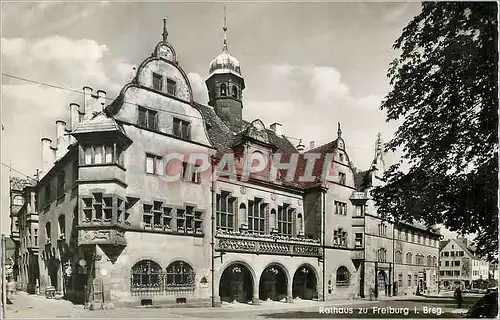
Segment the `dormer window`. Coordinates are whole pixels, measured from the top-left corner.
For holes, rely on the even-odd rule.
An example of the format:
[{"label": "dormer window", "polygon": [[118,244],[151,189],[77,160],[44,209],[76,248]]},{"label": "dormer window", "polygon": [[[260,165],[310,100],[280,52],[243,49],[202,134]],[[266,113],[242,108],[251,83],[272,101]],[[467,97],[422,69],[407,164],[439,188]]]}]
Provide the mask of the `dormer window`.
[{"label": "dormer window", "polygon": [[341,152],[339,155],[339,161],[342,162],[344,161],[344,156]]},{"label": "dormer window", "polygon": [[234,85],[232,87],[232,97],[237,99],[238,97],[238,87]]},{"label": "dormer window", "polygon": [[153,73],[153,89],[158,91],[162,91],[163,89],[163,76],[159,74],[155,73]]},{"label": "dormer window", "polygon": [[167,79],[167,93],[170,95],[176,95],[176,81],[175,81],[171,79]]},{"label": "dormer window", "polygon": [[227,95],[227,91],[226,84],[221,84],[220,87],[220,94],[221,96],[225,96]]}]

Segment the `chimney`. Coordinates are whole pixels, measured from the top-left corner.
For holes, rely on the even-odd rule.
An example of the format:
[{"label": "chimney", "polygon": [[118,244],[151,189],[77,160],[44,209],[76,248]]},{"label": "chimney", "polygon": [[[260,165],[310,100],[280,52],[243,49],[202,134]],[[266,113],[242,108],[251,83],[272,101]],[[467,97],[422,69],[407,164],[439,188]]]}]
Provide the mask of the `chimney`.
[{"label": "chimney", "polygon": [[42,157],[42,175],[45,175],[50,169],[53,165],[55,161],[55,152],[51,146],[52,142],[52,140],[48,138],[43,138],[41,139]]},{"label": "chimney", "polygon": [[277,136],[279,136],[283,135],[282,130],[282,126],[281,124],[276,122],[276,123],[271,124],[270,127],[272,131],[274,131]]},{"label": "chimney", "polygon": [[57,120],[56,123],[56,160],[60,159],[60,158],[66,154],[68,146],[69,146],[69,137],[66,133],[66,122],[61,120]]},{"label": "chimney", "polygon": [[314,149],[315,145],[315,142],[313,141],[311,141],[309,145],[309,150],[310,150]]},{"label": "chimney", "polygon": [[98,90],[97,92],[98,98],[97,102],[98,104],[95,111],[104,111],[105,104],[106,100],[106,92],[103,90]]},{"label": "chimney", "polygon": [[69,104],[70,120],[70,124],[69,128],[71,131],[74,130],[80,121],[80,106],[76,103],[71,103]]},{"label": "chimney", "polygon": [[84,88],[83,86],[84,100],[83,111],[84,115],[84,119],[90,119],[92,116],[92,112],[94,111],[92,107],[92,100],[91,102],[92,97],[92,93],[93,89],[89,87],[85,86]]}]

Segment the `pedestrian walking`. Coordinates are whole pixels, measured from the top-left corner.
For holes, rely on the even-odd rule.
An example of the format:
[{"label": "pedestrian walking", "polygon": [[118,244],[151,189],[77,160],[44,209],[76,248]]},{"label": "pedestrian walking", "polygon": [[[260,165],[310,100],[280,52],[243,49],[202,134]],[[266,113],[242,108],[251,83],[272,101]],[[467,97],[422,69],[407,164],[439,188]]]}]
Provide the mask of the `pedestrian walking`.
[{"label": "pedestrian walking", "polygon": [[462,291],[460,286],[457,286],[457,287],[454,294],[454,298],[455,298],[457,303],[457,307],[460,309],[462,305],[463,301]]},{"label": "pedestrian walking", "polygon": [[16,290],[16,282],[11,278],[9,278],[7,285],[7,298],[10,299],[12,298]]}]

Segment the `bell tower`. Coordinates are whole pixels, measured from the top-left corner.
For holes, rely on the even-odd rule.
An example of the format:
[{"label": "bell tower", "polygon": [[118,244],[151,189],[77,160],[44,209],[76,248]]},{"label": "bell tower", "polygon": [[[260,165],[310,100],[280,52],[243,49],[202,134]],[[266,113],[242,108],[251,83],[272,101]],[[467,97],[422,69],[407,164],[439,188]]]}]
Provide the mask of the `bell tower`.
[{"label": "bell tower", "polygon": [[226,9],[224,6],[224,19],[223,28],[224,36],[222,52],[210,63],[209,75],[206,84],[209,96],[209,100],[208,104],[214,108],[215,112],[218,116],[232,131],[236,132],[242,130],[242,111],[243,107],[242,98],[242,93],[245,87],[245,83],[241,73],[239,61],[229,53],[227,41],[227,26]]}]

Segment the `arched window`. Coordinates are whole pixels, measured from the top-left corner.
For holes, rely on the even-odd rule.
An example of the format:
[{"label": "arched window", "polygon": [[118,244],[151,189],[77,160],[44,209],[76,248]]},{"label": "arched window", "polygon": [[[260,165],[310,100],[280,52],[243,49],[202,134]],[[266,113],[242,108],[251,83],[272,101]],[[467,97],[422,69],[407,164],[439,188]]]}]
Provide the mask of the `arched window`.
[{"label": "arched window", "polygon": [[432,264],[433,266],[437,266],[437,263],[436,258],[434,255],[432,259]]},{"label": "arched window", "polygon": [[350,274],[348,269],[344,266],[340,266],[337,270],[336,275],[336,286],[349,286],[350,282]]},{"label": "arched window", "polygon": [[183,289],[183,290],[190,289],[194,290],[195,284],[195,274],[191,266],[187,263],[183,261],[175,261],[168,266],[166,270],[167,279],[166,282],[166,289],[172,291]]},{"label": "arched window", "polygon": [[400,263],[400,265],[403,261],[401,260],[403,260],[402,253],[401,251],[396,251],[395,254],[395,263]]},{"label": "arched window", "polygon": [[303,220],[302,213],[299,213],[297,216],[297,233],[301,235],[304,233],[303,224]]},{"label": "arched window", "polygon": [[161,274],[161,268],[156,262],[149,260],[141,260],[135,264],[132,268],[131,273],[131,292],[142,293],[147,294],[153,292],[159,292],[163,291],[162,285],[163,285]]},{"label": "arched window", "polygon": [[432,257],[429,255],[427,258],[427,264],[428,266],[432,266]]},{"label": "arched window", "polygon": [[238,97],[238,87],[234,85],[232,87],[232,97],[237,99]]},{"label": "arched window", "polygon": [[45,226],[45,230],[47,242],[50,242],[51,234],[51,224],[50,222],[46,222]]},{"label": "arched window", "polygon": [[239,211],[238,218],[239,221],[243,223],[240,224],[243,224],[247,226],[247,219],[248,221],[247,213],[247,209],[245,204],[243,203],[241,203],[239,207]]},{"label": "arched window", "polygon": [[222,96],[226,96],[227,94],[226,83],[225,85],[224,83],[220,85],[220,95]]},{"label": "arched window", "polygon": [[64,215],[60,215],[58,219],[59,231],[59,238],[61,239],[65,239],[65,217]]},{"label": "arched window", "polygon": [[411,264],[412,262],[412,255],[409,251],[406,255],[406,262],[407,264]]}]

